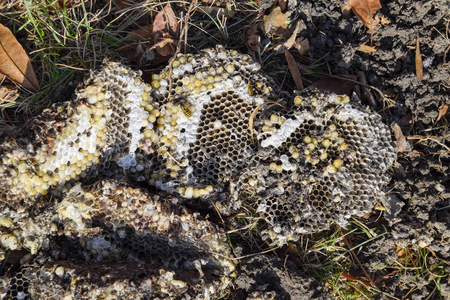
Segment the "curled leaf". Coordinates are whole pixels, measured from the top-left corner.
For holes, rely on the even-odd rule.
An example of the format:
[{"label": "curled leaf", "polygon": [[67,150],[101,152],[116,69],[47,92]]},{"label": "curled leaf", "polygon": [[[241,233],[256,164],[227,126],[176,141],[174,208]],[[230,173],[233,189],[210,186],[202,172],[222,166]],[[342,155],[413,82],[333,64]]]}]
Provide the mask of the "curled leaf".
[{"label": "curled leaf", "polygon": [[394,132],[394,133],[397,143],[397,150],[399,153],[403,152],[407,149],[408,145],[408,144],[405,137],[404,136],[400,127],[398,124],[394,123],[394,128],[393,126]]},{"label": "curled leaf", "polygon": [[247,32],[247,45],[252,51],[256,52],[261,49],[263,49],[263,46],[260,41],[260,37],[258,34],[258,30],[257,25],[253,25]]},{"label": "curled leaf", "polygon": [[280,35],[276,33],[284,32],[287,28],[288,26],[288,18],[290,14],[289,10],[288,12],[282,13],[281,7],[277,6],[275,7],[274,7],[270,14],[263,17],[262,28],[263,31],[265,35],[269,36],[276,35]]},{"label": "curled leaf", "polygon": [[448,110],[448,105],[447,105],[443,103],[439,108],[439,111],[438,116],[435,122],[435,123],[439,121],[445,114],[446,116],[446,114]]}]

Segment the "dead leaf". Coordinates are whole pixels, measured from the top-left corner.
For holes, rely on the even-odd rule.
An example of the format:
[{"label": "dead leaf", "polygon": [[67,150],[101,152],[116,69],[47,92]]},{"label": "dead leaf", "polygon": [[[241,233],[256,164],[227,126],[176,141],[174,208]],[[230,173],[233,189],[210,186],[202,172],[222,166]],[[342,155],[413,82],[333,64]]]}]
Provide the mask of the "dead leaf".
[{"label": "dead leaf", "polygon": [[407,155],[408,157],[413,158],[422,157],[423,155],[424,154],[416,150],[414,150],[410,152]]},{"label": "dead leaf", "polygon": [[0,104],[7,103],[11,103],[15,101],[19,96],[18,88],[16,86],[10,85],[6,85],[4,86],[0,86]]},{"label": "dead leaf", "polygon": [[405,137],[404,136],[400,127],[398,124],[394,123],[394,127],[393,128],[395,136],[397,143],[397,151],[400,153],[404,152],[408,146],[408,144]]},{"label": "dead leaf", "polygon": [[275,7],[274,7],[270,14],[263,17],[262,28],[263,31],[265,35],[271,36],[276,30],[283,29],[287,29],[287,28],[289,24],[287,23],[290,13],[288,10],[286,13],[282,13],[281,7],[277,6]]},{"label": "dead leaf", "polygon": [[443,103],[439,108],[439,113],[437,118],[435,122],[435,123],[439,121],[447,112],[448,110],[448,105],[447,105]]},{"label": "dead leaf", "polygon": [[58,0],[57,4],[60,9],[61,7],[61,9],[65,7],[66,8],[67,8],[71,6],[73,1],[71,0]]},{"label": "dead leaf", "polygon": [[169,2],[155,17],[153,25],[154,44],[159,46],[156,49],[157,53],[163,56],[168,56],[174,54],[176,46],[174,42],[177,38],[178,23],[174,12]]},{"label": "dead leaf", "polygon": [[[351,92],[354,88],[354,84],[350,82],[343,79],[340,79],[336,77],[326,77],[312,84],[312,86],[318,89],[322,90],[326,90],[334,93],[338,95],[350,95]],[[337,75],[337,76],[349,79],[356,81],[357,79],[357,75]]]},{"label": "dead leaf", "polygon": [[284,51],[288,65],[290,72],[298,90],[301,91],[304,89],[303,83],[300,71],[295,60],[291,54],[288,50],[286,50]]},{"label": "dead leaf", "polygon": [[29,58],[25,51],[8,28],[0,24],[0,81],[6,77],[10,80],[13,81],[27,89],[36,92],[38,91],[40,87]]},{"label": "dead leaf", "polygon": [[370,283],[366,280],[360,279],[350,274],[346,271],[343,271],[341,275],[345,277],[348,280],[354,281],[358,281],[364,284],[365,285],[370,286]]},{"label": "dead leaf", "polygon": [[421,82],[423,78],[423,63],[420,51],[420,48],[419,35],[417,32],[416,45],[416,52],[415,59],[416,75],[417,77],[419,82]]},{"label": "dead leaf", "polygon": [[309,49],[309,43],[308,39],[304,38],[305,37],[301,37],[297,39],[296,40],[294,46],[298,51],[300,55],[302,55],[306,53]]},{"label": "dead leaf", "polygon": [[263,49],[263,46],[260,41],[260,37],[258,34],[258,30],[257,25],[253,25],[247,32],[247,45],[252,51],[257,52],[262,49]]},{"label": "dead leaf", "polygon": [[384,16],[382,16],[380,22],[382,25],[389,25],[391,22]]},{"label": "dead leaf", "polygon": [[377,11],[382,7],[379,0],[349,0],[348,2],[356,16],[358,17],[371,32],[371,41],[370,45],[372,45],[374,27],[379,23],[379,19],[374,21],[373,17]]},{"label": "dead leaf", "polygon": [[142,67],[155,59],[155,53],[149,49],[154,45],[153,38],[153,28],[152,24],[142,27],[130,33],[129,37],[119,49],[121,56],[137,62],[139,67]]},{"label": "dead leaf", "polygon": [[373,47],[363,44],[361,44],[358,50],[359,51],[370,54],[376,51],[375,47]]},{"label": "dead leaf", "polygon": [[283,43],[280,44],[275,47],[274,48],[275,51],[279,51],[281,49],[288,50],[294,45],[300,26],[300,22],[298,21],[295,29],[291,36]]}]

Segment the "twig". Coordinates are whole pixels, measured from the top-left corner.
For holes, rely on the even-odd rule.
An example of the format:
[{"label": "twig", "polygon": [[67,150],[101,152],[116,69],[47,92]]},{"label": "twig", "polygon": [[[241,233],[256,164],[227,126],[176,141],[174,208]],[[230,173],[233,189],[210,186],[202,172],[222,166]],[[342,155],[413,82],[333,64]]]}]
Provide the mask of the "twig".
[{"label": "twig", "polygon": [[[372,108],[375,108],[376,106],[376,102],[373,94],[366,86],[362,86],[363,93],[369,104]],[[360,71],[357,71],[358,80],[363,83],[366,84],[367,84],[366,76],[365,76],[364,72]]]},{"label": "twig", "polygon": [[436,137],[432,136],[424,136],[415,135],[411,136],[408,136],[407,139],[416,139],[420,140],[416,143],[419,143],[423,141],[430,140],[434,141],[435,142],[443,147],[448,151],[450,152],[450,148],[444,144],[439,141]]},{"label": "twig", "polygon": [[[352,249],[350,252],[355,260],[359,267],[362,271],[367,279],[371,286],[377,289],[379,289],[378,288],[371,279],[369,275],[366,271],[362,265],[360,261]],[[351,249],[353,248],[350,241],[349,241],[343,233],[343,231],[342,233],[343,228],[340,233],[343,237],[343,240],[346,245]]]},{"label": "twig", "polygon": [[12,127],[13,125],[14,127],[14,124],[11,118],[7,112],[6,110],[7,109],[3,110],[3,113],[8,120]]}]

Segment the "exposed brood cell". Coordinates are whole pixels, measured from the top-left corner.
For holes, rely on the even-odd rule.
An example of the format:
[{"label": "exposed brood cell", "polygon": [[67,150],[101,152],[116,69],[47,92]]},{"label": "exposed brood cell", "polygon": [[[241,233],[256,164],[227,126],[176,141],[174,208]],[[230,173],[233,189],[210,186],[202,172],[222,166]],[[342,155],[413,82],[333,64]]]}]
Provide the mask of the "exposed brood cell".
[{"label": "exposed brood cell", "polygon": [[19,136],[8,138],[0,145],[0,153],[2,160],[0,172],[5,178],[0,185],[0,190],[7,198],[28,198],[37,195],[46,195],[51,187],[62,186],[71,180],[75,181],[110,167],[112,163],[117,163],[126,169],[135,164],[134,155],[138,142],[142,135],[140,131],[142,126],[147,125],[148,112],[141,107],[142,95],[150,88],[139,79],[139,72],[134,72],[118,63],[107,62],[103,69],[90,73],[84,84],[76,93],[74,101],[45,110],[37,119],[33,120]]},{"label": "exposed brood cell", "polygon": [[350,103],[348,96],[343,97],[316,91],[310,91],[294,98],[294,106],[290,111],[273,114],[264,124],[259,138],[262,148],[258,153],[257,163],[251,165],[240,177],[243,184],[237,183],[237,187],[243,187],[245,192],[252,191],[258,195],[258,212],[262,213],[271,226],[264,234],[275,244],[283,244],[288,240],[296,240],[299,234],[310,233],[327,229],[334,223],[345,226],[349,217],[363,215],[371,210],[376,201],[383,201],[383,189],[389,180],[388,170],[396,157],[389,129],[381,121],[380,116]]}]

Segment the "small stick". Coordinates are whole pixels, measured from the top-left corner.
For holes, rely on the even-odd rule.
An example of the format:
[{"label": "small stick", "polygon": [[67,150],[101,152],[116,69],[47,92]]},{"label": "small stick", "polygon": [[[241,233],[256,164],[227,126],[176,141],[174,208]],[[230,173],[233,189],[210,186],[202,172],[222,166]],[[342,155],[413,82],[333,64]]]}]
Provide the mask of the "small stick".
[{"label": "small stick", "polygon": [[[359,267],[362,271],[367,279],[371,286],[377,289],[378,289],[377,287],[371,279],[369,275],[366,271],[362,265],[360,261],[356,255],[353,250],[351,251],[350,251],[352,255]],[[351,249],[353,248],[350,241],[345,237],[341,229],[340,235],[343,236],[344,243]]]},{"label": "small stick", "polygon": [[[362,86],[363,94],[369,103],[369,105],[373,108],[377,107],[376,106],[376,102],[373,94],[366,86]],[[358,80],[363,83],[367,85],[367,80],[365,75],[364,72],[360,71],[357,71]]]}]

